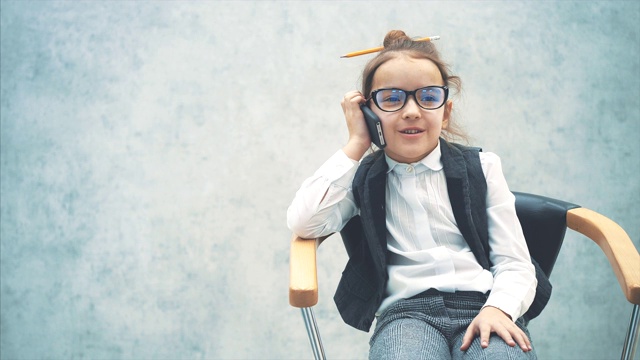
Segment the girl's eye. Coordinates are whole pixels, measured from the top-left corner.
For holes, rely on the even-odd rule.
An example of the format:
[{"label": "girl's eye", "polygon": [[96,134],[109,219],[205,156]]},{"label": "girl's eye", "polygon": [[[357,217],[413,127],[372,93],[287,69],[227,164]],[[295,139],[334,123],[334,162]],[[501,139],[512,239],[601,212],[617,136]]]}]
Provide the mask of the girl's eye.
[{"label": "girl's eye", "polygon": [[429,89],[431,90],[424,90],[420,92],[419,96],[420,102],[424,103],[428,103],[439,102],[441,98],[441,94],[439,92]]},{"label": "girl's eye", "polygon": [[400,96],[396,95],[390,95],[392,96],[388,96],[384,98],[383,97],[383,102],[392,103],[400,102],[401,100]]},{"label": "girl's eye", "polygon": [[378,99],[383,103],[389,104],[393,104],[402,103],[407,95],[402,91],[400,90],[388,89],[390,90],[384,90],[379,93]]},{"label": "girl's eye", "polygon": [[420,100],[423,102],[433,102],[437,100],[437,98],[435,96],[431,95],[423,95]]}]

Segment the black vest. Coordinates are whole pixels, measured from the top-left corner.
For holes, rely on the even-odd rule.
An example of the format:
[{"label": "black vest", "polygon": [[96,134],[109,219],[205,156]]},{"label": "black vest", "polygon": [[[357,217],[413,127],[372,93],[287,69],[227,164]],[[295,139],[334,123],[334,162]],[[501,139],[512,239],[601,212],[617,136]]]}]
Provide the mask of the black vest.
[{"label": "black vest", "polygon": [[[360,215],[353,218],[346,224],[341,233],[349,259],[335,294],[334,300],[343,319],[346,323],[362,331],[369,331],[377,310],[384,297],[388,278],[387,269],[387,253],[385,211],[385,197],[388,166],[382,151],[378,151],[364,158],[356,173],[352,186],[356,203],[360,209]],[[443,165],[450,199],[455,219],[460,230],[479,264],[485,269],[490,270],[488,236],[488,224],[486,212],[486,182],[479,158],[479,148],[473,148],[447,142],[441,139],[440,144]],[[551,285],[534,260],[538,285],[534,302],[525,316],[527,321],[538,315],[548,301],[551,290]]]}]

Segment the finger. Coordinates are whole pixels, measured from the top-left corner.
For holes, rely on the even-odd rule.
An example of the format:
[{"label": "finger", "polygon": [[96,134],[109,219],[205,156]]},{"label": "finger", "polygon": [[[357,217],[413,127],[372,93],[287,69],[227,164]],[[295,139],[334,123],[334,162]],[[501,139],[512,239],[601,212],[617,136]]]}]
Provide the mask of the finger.
[{"label": "finger", "polygon": [[357,95],[351,98],[350,100],[351,104],[352,104],[359,107],[363,102],[364,104],[364,98],[361,94],[357,94]]},{"label": "finger", "polygon": [[513,347],[513,346],[518,345],[522,350],[526,352],[531,350],[531,346],[528,338],[522,329],[521,329],[514,324],[512,326],[508,326],[496,332],[506,343]]},{"label": "finger", "polygon": [[362,93],[358,91],[351,91],[353,92],[348,92],[344,97],[346,100],[351,101],[355,99],[364,99],[364,97]]},{"label": "finger", "polygon": [[512,335],[507,329],[503,327],[498,330],[496,330],[496,334],[498,334],[509,346],[513,347],[516,345],[516,341],[514,339]]},{"label": "finger", "polygon": [[472,342],[476,334],[474,328],[473,330],[473,325],[470,325],[467,329],[467,330],[462,340],[462,344],[460,348],[460,350],[465,351],[468,349]]},{"label": "finger", "polygon": [[482,348],[487,348],[489,345],[489,340],[491,333],[491,328],[489,325],[485,325],[480,328],[480,336],[481,344]]},{"label": "finger", "polygon": [[526,344],[528,351],[529,351],[533,350],[532,345],[530,340],[526,334],[525,335]]},{"label": "finger", "polygon": [[518,328],[517,330],[519,330],[514,334],[512,334],[518,344],[522,350],[526,352],[532,350],[531,344],[529,339],[526,334],[522,330]]},{"label": "finger", "polygon": [[352,91],[345,94],[341,102],[343,109],[349,104],[350,104],[355,101],[357,103],[361,103],[364,98],[362,94],[358,91]]},{"label": "finger", "polygon": [[341,104],[344,112],[347,116],[352,117],[357,117],[361,114],[360,106],[364,99],[360,96],[353,96],[355,97],[344,98]]}]

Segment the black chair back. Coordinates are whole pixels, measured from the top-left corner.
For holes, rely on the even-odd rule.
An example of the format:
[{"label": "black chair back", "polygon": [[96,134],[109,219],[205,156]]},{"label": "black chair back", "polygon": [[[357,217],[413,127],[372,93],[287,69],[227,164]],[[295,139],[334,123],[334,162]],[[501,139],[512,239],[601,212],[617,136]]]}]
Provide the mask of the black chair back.
[{"label": "black chair back", "polygon": [[516,198],[516,211],[522,227],[529,251],[533,259],[537,261],[543,272],[549,277],[559,254],[567,228],[566,223],[566,214],[568,210],[581,207],[574,204],[550,198],[531,194],[518,192],[513,192]]}]

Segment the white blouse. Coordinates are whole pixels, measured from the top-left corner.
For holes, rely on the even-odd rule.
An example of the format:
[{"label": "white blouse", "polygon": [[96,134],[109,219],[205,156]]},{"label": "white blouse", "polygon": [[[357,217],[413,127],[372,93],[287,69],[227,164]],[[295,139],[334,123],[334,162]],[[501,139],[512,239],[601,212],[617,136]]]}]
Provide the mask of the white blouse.
[{"label": "white blouse", "polygon": [[[457,226],[449,198],[441,158],[440,145],[418,163],[403,164],[386,157],[389,168],[387,176],[386,207],[387,246],[390,258],[386,296],[378,310],[378,315],[399,299],[411,297],[431,288],[446,292],[465,291],[491,292],[484,306],[494,306],[509,314],[514,321],[526,312],[533,300],[537,283],[534,269],[515,210],[515,198],[509,190],[503,175],[499,157],[492,153],[480,153],[481,164],[488,185],[487,206],[491,268],[489,272],[479,265]],[[313,238],[337,232],[359,211],[354,201],[351,186],[358,164],[340,150],[335,154],[302,184],[288,210],[287,219],[289,228],[302,238]]]}]

